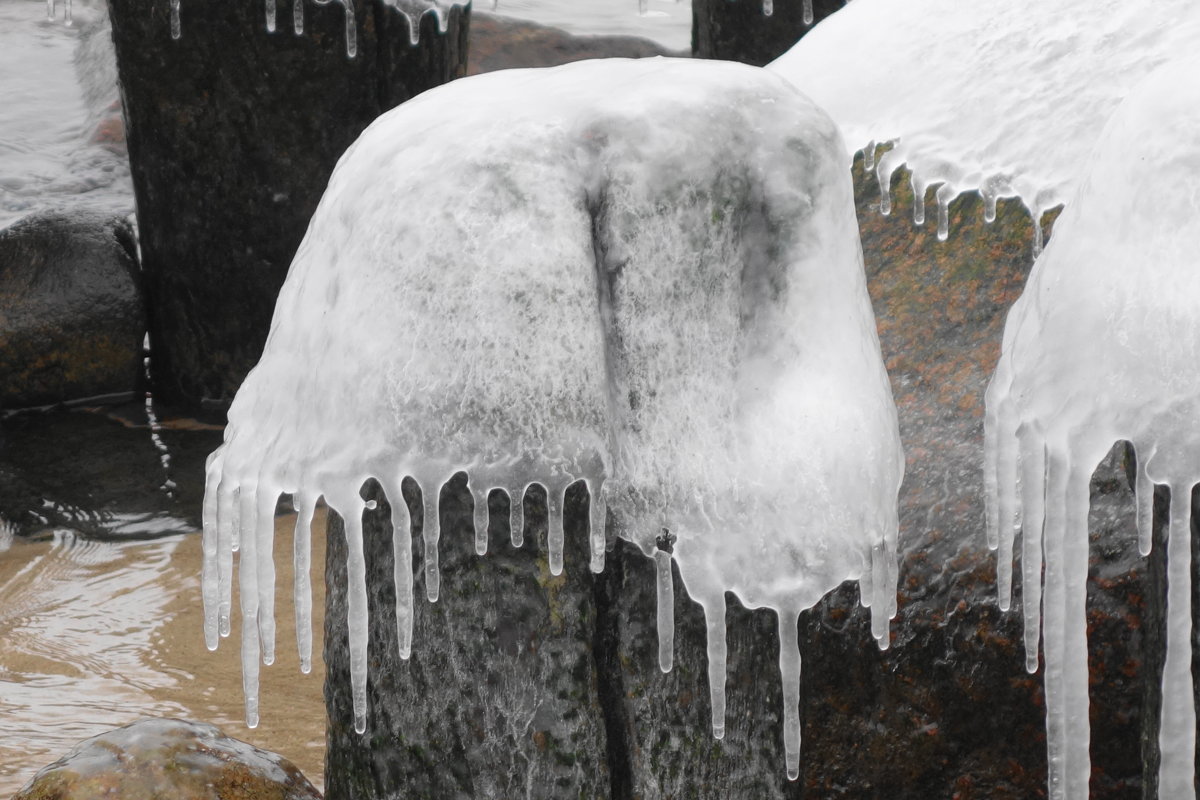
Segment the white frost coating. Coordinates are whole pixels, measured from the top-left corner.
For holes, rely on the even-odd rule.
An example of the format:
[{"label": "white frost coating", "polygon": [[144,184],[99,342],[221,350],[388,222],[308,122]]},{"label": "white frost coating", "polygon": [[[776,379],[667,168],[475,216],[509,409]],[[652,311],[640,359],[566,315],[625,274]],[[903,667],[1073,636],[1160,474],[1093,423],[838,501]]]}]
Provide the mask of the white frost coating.
[{"label": "white frost coating", "polygon": [[923,187],[945,182],[954,186],[954,194],[984,189],[990,198],[1019,196],[1037,221],[1043,211],[1065,202],[1077,187],[1096,137],[1119,102],[1145,75],[1174,55],[1200,51],[1200,4],[1188,0],[1062,0],[1058,2],[973,0],[856,0],[818,24],[790,50],[767,67],[789,79],[835,118],[849,147],[889,141],[896,145],[889,169],[906,163]]},{"label": "white frost coating", "polygon": [[[1189,60],[1162,67],[1132,92],[1109,121],[1091,158],[1091,169],[1056,224],[1054,237],[1034,267],[1026,289],[1008,316],[1000,361],[987,393],[985,482],[987,486],[990,543],[999,549],[1001,606],[1008,607],[1015,528],[1022,528],[1027,667],[1037,669],[1038,627],[1044,615],[1045,678],[1051,798],[1086,798],[1089,779],[1086,614],[1089,478],[1115,440],[1132,441],[1137,453],[1138,548],[1148,553],[1154,483],[1170,486],[1172,511],[1168,545],[1167,652],[1163,682],[1160,787],[1162,797],[1193,798],[1195,719],[1191,674],[1190,495],[1200,476],[1200,340],[1195,311],[1200,294],[1200,145],[1180,132],[1200,130],[1200,61]],[[1039,576],[1045,559],[1044,597]]]},{"label": "white frost coating", "polygon": [[[423,94],[375,121],[339,162],[281,291],[264,356],[236,396],[223,444],[208,465],[208,493],[216,493],[218,535],[223,495],[323,497],[347,522],[351,670],[357,728],[365,724],[366,618],[360,487],[377,478],[392,502],[401,656],[408,657],[412,631],[412,557],[400,481],[411,477],[422,496],[426,594],[438,597],[438,496],[445,481],[464,470],[476,504],[474,544],[486,547],[487,494],[498,487],[510,495],[514,544],[523,536],[522,498],[530,483],[546,488],[550,521],[547,548],[552,573],[563,568],[563,496],[569,484],[584,480],[590,495],[590,567],[603,567],[606,506],[618,511],[620,534],[651,555],[668,528],[673,552],[659,554],[664,667],[670,667],[671,557],[691,594],[703,604],[708,626],[713,733],[724,732],[724,592],[734,591],[748,607],[774,607],[783,626],[788,770],[795,775],[799,756],[797,615],[847,579],[861,578],[870,597],[874,636],[886,647],[888,618],[895,613],[897,498],[903,463],[896,418],[867,294],[845,150],[831,120],[783,80],[762,70],[725,62],[658,60],[582,62],[550,70],[512,70],[461,80]],[[269,623],[254,577],[266,543],[244,535],[243,606],[258,616],[245,635],[268,642]]]}]

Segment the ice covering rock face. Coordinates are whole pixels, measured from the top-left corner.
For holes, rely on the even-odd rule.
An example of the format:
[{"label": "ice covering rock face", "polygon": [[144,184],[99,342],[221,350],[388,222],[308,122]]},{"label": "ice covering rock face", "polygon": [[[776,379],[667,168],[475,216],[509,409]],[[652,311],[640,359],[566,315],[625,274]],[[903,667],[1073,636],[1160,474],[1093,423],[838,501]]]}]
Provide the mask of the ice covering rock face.
[{"label": "ice covering rock face", "polygon": [[[910,168],[918,197],[937,183],[938,235],[945,238],[947,203],[961,192],[979,190],[987,202],[985,214],[992,217],[997,197],[1020,196],[1037,222],[1044,211],[1068,200],[1086,169],[1089,152],[1106,120],[1131,88],[1174,54],[1195,52],[1200,46],[1200,7],[1189,0],[1123,0],[994,3],[983,0],[857,0],[819,24],[793,48],[769,66],[808,94],[836,120],[849,147],[864,147],[870,166],[877,142],[896,143],[875,166],[884,193],[883,212],[888,213],[890,175],[904,163]],[[919,222],[924,219],[924,201],[914,209]]]},{"label": "ice covering rock face", "polygon": [[[267,347],[232,405],[225,443],[210,459],[206,500],[205,630],[211,648],[228,629],[233,548],[239,545],[247,718],[255,723],[258,660],[273,661],[271,515],[280,492],[296,495],[303,528],[319,495],[346,520],[350,654],[357,729],[366,727],[366,612],[360,487],[375,477],[392,499],[405,476],[414,479],[423,497],[424,588],[431,601],[439,596],[437,500],[441,485],[465,470],[474,499],[477,551],[487,548],[487,496],[497,488],[518,501],[534,482],[546,490],[548,569],[556,576],[563,567],[563,496],[568,485],[583,480],[590,494],[590,563],[603,567],[605,502],[620,508],[624,535],[659,563],[660,665],[671,668],[671,559],[708,615],[713,732],[724,730],[724,592],[779,612],[788,773],[796,774],[799,754],[797,615],[846,579],[858,579],[882,647],[895,606],[896,496],[903,468],[895,415],[867,295],[844,147],[829,118],[781,79],[748,67],[714,62],[617,60],[485,75],[424,94],[374,123],[340,161],[281,292]],[[395,569],[399,655],[412,647],[412,574]],[[412,562],[406,506],[392,502],[397,565]],[[510,522],[513,544],[522,543],[524,524],[516,501]],[[296,555],[307,566],[303,534]]]},{"label": "ice covering rock face", "polygon": [[1017,525],[1023,535],[1022,562],[1028,668],[1036,669],[1039,626],[1043,620],[1050,786],[1052,798],[1086,798],[1089,778],[1086,580],[1088,565],[1088,481],[1096,465],[1116,440],[1131,441],[1137,453],[1138,547],[1144,555],[1151,549],[1154,485],[1170,487],[1171,512],[1167,545],[1167,645],[1162,696],[1160,795],[1173,798],[1194,797],[1195,710],[1192,678],[1191,495],[1200,475],[1200,381],[1195,368],[1200,354],[1194,313],[1200,298],[1200,203],[1194,190],[1200,175],[1200,149],[1176,133],[1200,127],[1200,63],[1190,60],[1164,66],[1132,92],[1108,123],[1091,158],[1092,168],[1057,224],[1055,237],[1035,266],[1026,289],[1008,316],[1001,357],[987,394],[987,482],[992,543],[999,546],[1000,603],[1007,605],[1011,582],[1013,540]]}]

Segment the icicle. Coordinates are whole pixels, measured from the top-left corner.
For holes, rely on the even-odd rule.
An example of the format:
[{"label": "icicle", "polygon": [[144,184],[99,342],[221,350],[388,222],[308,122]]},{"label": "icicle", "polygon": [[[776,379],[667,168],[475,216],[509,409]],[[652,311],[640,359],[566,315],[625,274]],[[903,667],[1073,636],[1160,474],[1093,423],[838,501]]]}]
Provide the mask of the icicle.
[{"label": "icicle", "polygon": [[46,0],[47,18],[48,21],[55,21],[55,0]]},{"label": "icicle", "polygon": [[[988,532],[989,546],[997,550],[997,598],[1000,609],[1006,611],[1011,607],[1012,585],[1012,564],[1018,512],[1018,441],[1016,431],[1012,430],[1012,422],[1006,406],[1000,413],[1002,422],[997,433],[999,439],[991,452],[995,454],[996,479],[998,484],[996,530]],[[1038,485],[1042,484],[1039,476]]]},{"label": "icicle", "polygon": [[[1064,759],[1063,782],[1066,798],[1087,798],[1091,769],[1089,753],[1090,725],[1089,719],[1086,590],[1089,548],[1088,524],[1089,486],[1092,467],[1084,468],[1082,463],[1071,463],[1066,490],[1063,543],[1064,600],[1062,621],[1063,635],[1063,712],[1066,734],[1063,750]],[[1167,797],[1179,797],[1168,792]]]},{"label": "icicle", "polygon": [[523,484],[507,490],[510,498],[510,536],[512,547],[519,548],[523,546],[524,538],[524,512],[523,507],[525,488]]},{"label": "icicle", "polygon": [[884,153],[879,159],[876,169],[876,175],[881,194],[880,207],[881,214],[885,216],[890,215],[892,208],[892,200],[890,186],[895,169],[902,163],[902,158],[894,148]]},{"label": "icicle", "polygon": [[564,512],[565,494],[567,486],[564,484],[559,486],[547,485],[546,490],[548,517],[548,524],[547,547],[550,573],[554,576],[561,575],[563,567],[564,532]]},{"label": "icicle", "polygon": [[875,170],[875,163],[876,143],[873,139],[863,149],[863,164],[865,173]]},{"label": "icicle", "polygon": [[360,734],[365,732],[367,700],[366,696],[368,633],[368,615],[365,560],[363,544],[363,529],[362,518],[365,506],[358,502],[344,513],[344,528],[348,554],[347,559],[347,622],[352,694],[355,730]]},{"label": "icicle", "polygon": [[639,0],[639,16],[645,16],[648,12],[648,0]]},{"label": "icicle", "polygon": [[871,584],[873,595],[871,606],[871,623],[872,634],[881,650],[886,650],[890,645],[887,590],[887,573],[886,558],[883,545],[879,544],[872,547],[870,561],[872,573]]},{"label": "icicle", "polygon": [[180,8],[180,0],[169,0],[170,14],[170,33],[172,39],[179,39],[181,35]]},{"label": "icicle", "polygon": [[440,575],[438,546],[440,538],[439,500],[440,484],[427,482],[425,486],[421,486],[423,505],[423,532],[425,576],[427,599],[431,602],[437,602],[440,592]]},{"label": "icicle", "polygon": [[653,553],[656,566],[658,654],[659,669],[665,673],[670,672],[673,666],[674,602],[672,570],[672,558],[669,552],[659,549]]},{"label": "icicle", "polygon": [[950,183],[943,183],[938,189],[935,196],[938,204],[938,218],[937,237],[939,241],[946,241],[948,237],[948,209],[950,202],[958,195],[955,189]]},{"label": "icicle", "polygon": [[202,508],[202,546],[203,558],[201,576],[205,644],[208,650],[215,651],[219,643],[218,628],[219,582],[218,573],[217,511],[218,479],[212,467],[212,460],[210,456],[208,474]]},{"label": "icicle", "polygon": [[1044,645],[1045,661],[1044,688],[1045,694],[1048,764],[1048,784],[1050,800],[1063,800],[1065,789],[1066,754],[1064,748],[1068,733],[1064,702],[1065,626],[1065,560],[1063,552],[1066,505],[1066,460],[1049,449],[1046,460],[1046,487],[1044,535],[1045,568],[1044,611]]},{"label": "icicle", "polygon": [[990,224],[995,221],[997,211],[998,193],[990,181],[985,183],[981,191],[982,197],[984,201],[984,219],[986,223]]},{"label": "icicle", "polygon": [[725,731],[727,654],[726,637],[726,613],[724,593],[718,592],[703,603],[707,632],[707,654],[713,736],[718,739],[722,739]]},{"label": "icicle", "polygon": [[475,540],[475,548],[477,555],[484,556],[488,551],[488,530],[489,522],[488,499],[488,490],[473,490],[472,494],[474,505],[473,516]]},{"label": "icicle", "polygon": [[1136,452],[1136,468],[1135,491],[1137,513],[1138,547],[1140,554],[1145,556],[1150,554],[1153,544],[1153,520],[1154,484],[1146,472],[1146,464],[1153,453],[1153,449],[1145,448],[1146,452]]},{"label": "icicle", "polygon": [[803,23],[806,25],[812,25],[814,20],[812,0],[804,0],[803,5]]},{"label": "icicle", "polygon": [[779,661],[782,681],[784,744],[787,775],[789,780],[797,780],[799,773],[799,761],[801,738],[799,711],[799,688],[801,668],[801,658],[798,646],[798,615],[780,608],[777,612],[778,618],[780,646]]},{"label": "icicle", "polygon": [[413,608],[414,580],[412,564],[411,529],[411,519],[398,482],[397,487],[392,494],[393,500],[391,504],[392,515],[394,567],[394,580],[396,595],[396,616],[398,639],[398,649],[400,658],[406,660],[410,657],[413,625]]},{"label": "icicle", "polygon": [[278,499],[278,495],[268,492],[259,492],[258,497],[258,505],[253,534],[256,538],[256,551],[258,575],[257,579],[259,596],[259,630],[263,663],[268,666],[274,663],[275,655],[275,630],[274,607],[275,571],[273,556],[274,530],[274,512]]},{"label": "icicle", "polygon": [[925,193],[928,185],[923,181],[917,178],[916,173],[912,173],[910,179],[911,186],[913,191],[914,203],[913,219],[915,225],[920,226],[924,225],[925,219]]},{"label": "icicle", "polygon": [[1033,222],[1033,257],[1035,261],[1041,255],[1044,244],[1044,239],[1041,219],[1043,211],[1039,208],[1031,211]]},{"label": "icicle", "polygon": [[307,674],[311,672],[312,642],[313,635],[311,614],[312,608],[311,579],[311,524],[315,510],[315,499],[308,494],[295,494],[292,499],[297,514],[293,536],[294,572],[293,594],[294,598],[297,646],[301,672]]},{"label": "icicle", "polygon": [[[336,0],[345,9],[345,26],[346,52],[349,57],[354,58],[357,52],[355,16],[353,0]],[[410,25],[410,38],[413,45],[417,44],[420,38],[415,25]],[[314,0],[319,5],[328,5],[335,0]],[[303,0],[293,0],[298,3]]]},{"label": "icicle", "polygon": [[64,13],[64,24],[69,27],[73,25],[73,17],[72,0],[65,0]]},{"label": "icicle", "polygon": [[1166,654],[1163,674],[1161,719],[1159,735],[1161,758],[1159,770],[1159,796],[1179,800],[1194,798],[1196,712],[1193,690],[1192,659],[1191,515],[1192,499],[1192,485],[1173,482],[1171,486],[1169,529],[1168,533]]},{"label": "icicle", "polygon": [[293,0],[293,26],[295,35],[301,35],[304,30],[304,15],[303,0]]},{"label": "icicle", "polygon": [[769,17],[773,15],[774,6],[773,5],[773,0],[762,0],[762,11],[763,15]]},{"label": "icicle", "polygon": [[602,482],[588,483],[589,495],[589,535],[591,554],[590,568],[593,573],[599,573],[603,571],[605,563],[606,536],[605,532],[606,512],[606,500]]},{"label": "icicle", "polygon": [[[1039,663],[1038,653],[1041,623],[1043,544],[1043,529],[1045,517],[1046,489],[1046,453],[1044,445],[1031,431],[1023,428],[1019,435],[1022,474],[1020,484],[1022,515],[1022,609],[1024,624],[1024,642],[1026,657],[1026,670],[1031,674],[1037,671]],[[1009,486],[1005,491],[1014,490]]]},{"label": "icicle", "polygon": [[240,507],[240,489],[226,487],[226,481],[222,480],[218,490],[218,577],[219,587],[218,632],[221,637],[228,637],[231,631],[231,621],[234,540],[238,526],[238,514]]},{"label": "icicle", "polygon": [[259,597],[257,584],[258,572],[256,553],[256,540],[253,529],[256,517],[256,493],[243,486],[239,498],[238,529],[245,529],[240,536],[242,543],[239,560],[240,603],[242,616],[241,652],[246,725],[250,728],[257,727],[259,720],[259,646],[258,611]]},{"label": "icicle", "polygon": [[[276,0],[265,0],[266,25],[268,32],[274,33],[276,30]],[[294,0],[296,3],[300,0]]]}]

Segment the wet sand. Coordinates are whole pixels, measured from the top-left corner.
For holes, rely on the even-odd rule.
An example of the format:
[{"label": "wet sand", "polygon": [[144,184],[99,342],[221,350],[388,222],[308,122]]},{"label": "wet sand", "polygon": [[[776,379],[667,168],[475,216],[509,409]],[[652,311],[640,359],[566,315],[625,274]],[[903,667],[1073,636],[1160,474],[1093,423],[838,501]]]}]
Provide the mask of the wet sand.
[{"label": "wet sand", "polygon": [[0,798],[14,793],[41,767],[57,758],[78,741],[145,716],[177,716],[213,723],[228,735],[277,752],[292,760],[316,786],[322,786],[325,714],[322,693],[324,670],[320,657],[324,601],[324,510],[313,525],[314,661],[310,675],[301,674],[295,645],[291,558],[293,514],[276,519],[277,587],[276,595],[277,661],[261,673],[261,726],[251,731],[243,722],[236,584],[235,579],[233,634],[213,653],[204,647],[200,593],[201,537],[195,533],[137,542],[97,542],[60,534],[52,542],[16,542],[0,556],[0,771]]}]

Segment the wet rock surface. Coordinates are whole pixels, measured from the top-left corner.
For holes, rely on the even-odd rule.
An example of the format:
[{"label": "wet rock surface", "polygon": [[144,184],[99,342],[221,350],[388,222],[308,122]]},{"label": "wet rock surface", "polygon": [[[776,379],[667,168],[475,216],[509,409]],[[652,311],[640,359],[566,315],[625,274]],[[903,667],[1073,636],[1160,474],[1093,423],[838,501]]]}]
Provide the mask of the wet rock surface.
[{"label": "wet rock surface", "polygon": [[110,16],[125,109],[126,137],[137,204],[157,390],[164,398],[226,403],[262,351],[278,290],[338,158],[373,119],[411,96],[465,73],[467,14],[453,9],[447,33],[441,34],[431,13],[422,17],[420,46],[411,45],[407,20],[381,0],[356,5],[356,56],[347,56],[344,12],[340,4],[306,4],[304,35],[292,33],[292,2],[278,4],[278,31],[265,31],[262,3],[181,4],[181,37],[172,39],[169,4],[153,0],[111,0]]},{"label": "wet rock surface", "polygon": [[[777,625],[773,611],[747,610],[728,594],[728,720],[724,741],[711,738],[703,614],[675,575],[675,669],[666,675],[658,671],[653,562],[611,535],[606,572],[592,576],[581,553],[586,514],[580,506],[567,516],[568,555],[559,591],[540,584],[538,556],[510,548],[505,534],[506,504],[493,498],[490,554],[478,558],[471,547],[469,499],[455,499],[442,511],[442,588],[452,602],[427,605],[418,587],[412,664],[402,664],[388,653],[387,618],[371,639],[372,703],[405,709],[381,730],[372,716],[365,738],[349,732],[349,681],[344,650],[329,649],[330,770],[351,758],[359,784],[330,780],[329,797],[440,796],[426,778],[430,763],[472,763],[470,786],[516,780],[524,769],[547,770],[564,760],[607,765],[607,783],[577,773],[570,796],[629,798],[1035,798],[1047,795],[1042,675],[1025,672],[1018,568],[1013,610],[1002,614],[996,603],[995,556],[986,549],[982,487],[982,394],[997,357],[1005,314],[1022,289],[1032,261],[1033,225],[1016,202],[1001,201],[996,221],[988,226],[978,197],[963,197],[950,206],[950,240],[937,242],[935,225],[915,226],[905,175],[895,176],[893,215],[881,216],[875,179],[863,177],[860,160],[854,176],[869,285],[896,400],[908,464],[901,506],[899,607],[888,652],[877,650],[854,585],[846,584],[800,618],[802,747],[800,778],[790,783],[784,777]],[[1161,562],[1139,557],[1124,448],[1117,445],[1093,477],[1089,585],[1093,798],[1152,798],[1161,649]],[[485,757],[507,733],[496,715],[463,711],[463,697],[476,697],[482,685],[507,685],[531,668],[514,658],[497,658],[494,631],[529,624],[528,609],[568,602],[572,621],[556,646],[550,624],[537,629],[543,656],[535,674],[555,676],[544,696],[569,696],[572,737],[557,740],[551,754],[530,746]],[[390,608],[390,527],[371,511],[365,528],[368,554],[373,592]],[[344,637],[344,549],[338,527],[331,530],[327,638]],[[425,667],[449,650],[457,655],[442,670]],[[414,573],[423,572],[421,544],[414,538]],[[543,534],[530,532],[525,548],[543,547]],[[535,781],[535,796],[562,796]],[[478,576],[504,570],[504,583]],[[402,745],[411,754],[398,761],[391,754]]]},{"label": "wet rock surface", "polygon": [[225,736],[213,725],[170,719],[146,719],[86,740],[62,758],[40,771],[12,800],[92,800],[103,797],[118,797],[124,800],[320,800],[321,795],[290,762],[280,756]]},{"label": "wet rock surface", "polygon": [[574,35],[555,27],[473,11],[471,22],[468,68],[468,75],[508,68],[548,67],[591,58],[641,58],[661,55],[679,57],[687,54],[672,51],[648,39],[634,36],[600,35]]},{"label": "wet rock surface", "polygon": [[142,367],[142,342],[146,327],[132,228],[124,217],[85,211],[68,212],[48,211],[27,216],[0,232],[0,410],[53,404],[103,395],[133,393]]},{"label": "wet rock surface", "polygon": [[[802,0],[780,0],[774,3],[770,14],[765,14],[763,0],[692,0],[693,23],[692,52],[694,57],[739,61],[757,66],[763,66],[789,50],[812,26],[804,22]],[[844,0],[812,0],[813,24],[842,7]]]}]

